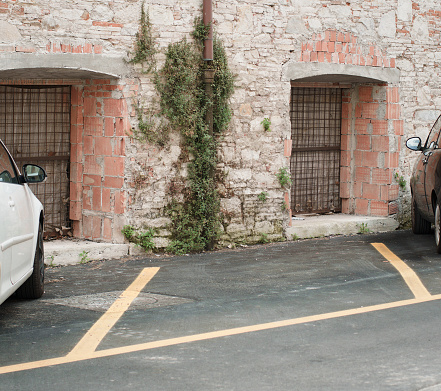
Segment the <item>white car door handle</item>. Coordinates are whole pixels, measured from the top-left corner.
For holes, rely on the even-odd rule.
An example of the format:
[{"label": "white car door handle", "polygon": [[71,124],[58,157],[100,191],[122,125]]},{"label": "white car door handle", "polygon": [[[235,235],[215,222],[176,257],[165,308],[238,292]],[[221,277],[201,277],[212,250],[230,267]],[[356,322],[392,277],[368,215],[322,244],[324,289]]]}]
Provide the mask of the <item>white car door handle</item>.
[{"label": "white car door handle", "polygon": [[13,200],[9,200],[9,203],[8,203],[10,207],[14,207],[15,206],[15,202]]}]

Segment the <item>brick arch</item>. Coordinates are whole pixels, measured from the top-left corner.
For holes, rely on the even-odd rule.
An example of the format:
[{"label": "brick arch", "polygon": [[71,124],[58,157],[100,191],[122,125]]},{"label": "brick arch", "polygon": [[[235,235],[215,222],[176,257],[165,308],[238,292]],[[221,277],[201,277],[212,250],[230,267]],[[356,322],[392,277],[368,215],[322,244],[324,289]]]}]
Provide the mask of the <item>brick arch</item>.
[{"label": "brick arch", "polygon": [[376,44],[363,45],[358,42],[358,38],[350,32],[346,32],[334,30],[328,30],[323,33],[313,34],[312,38],[302,44],[300,62],[312,62],[342,64],[390,68],[395,68],[395,58],[389,58]]}]

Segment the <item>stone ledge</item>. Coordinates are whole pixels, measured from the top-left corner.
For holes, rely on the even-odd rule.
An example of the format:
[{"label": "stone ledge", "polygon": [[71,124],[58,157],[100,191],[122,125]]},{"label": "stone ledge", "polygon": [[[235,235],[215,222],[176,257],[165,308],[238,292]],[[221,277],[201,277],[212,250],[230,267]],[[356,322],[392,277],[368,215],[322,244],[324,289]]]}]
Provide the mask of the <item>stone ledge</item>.
[{"label": "stone ledge", "polygon": [[282,81],[332,82],[351,83],[360,82],[390,83],[392,84],[400,82],[400,70],[393,68],[373,67],[348,64],[322,63],[307,62],[289,62],[283,66]]},{"label": "stone ledge", "polygon": [[123,244],[101,243],[84,240],[56,240],[52,241],[44,241],[45,259],[45,265],[61,266],[77,264],[82,262],[96,260],[111,259],[120,258],[129,255],[129,244]]},{"label": "stone ledge", "polygon": [[360,233],[362,231],[371,233],[393,231],[397,229],[399,225],[398,221],[391,217],[376,217],[352,215],[340,214],[332,215],[308,216],[298,215],[305,220],[298,220],[293,217],[292,226],[287,228],[285,233],[288,240],[312,238],[340,235],[348,235]]}]

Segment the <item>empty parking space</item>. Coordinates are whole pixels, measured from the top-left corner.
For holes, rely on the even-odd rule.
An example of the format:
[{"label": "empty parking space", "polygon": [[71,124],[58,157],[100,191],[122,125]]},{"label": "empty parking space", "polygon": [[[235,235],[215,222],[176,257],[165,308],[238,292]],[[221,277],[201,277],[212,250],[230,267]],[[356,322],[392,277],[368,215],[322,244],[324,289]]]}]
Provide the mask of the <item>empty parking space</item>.
[{"label": "empty parking space", "polygon": [[[358,324],[361,319],[382,319],[384,314],[420,310],[431,304],[438,306],[441,290],[436,283],[441,277],[441,269],[435,253],[431,251],[431,240],[404,232],[384,235],[370,235],[297,242],[202,254],[189,257],[111,261],[49,270],[48,275],[52,279],[44,300],[32,302],[7,301],[0,309],[1,374],[6,378],[14,373],[58,367],[70,367],[81,361],[99,361],[107,357],[119,361],[138,355],[155,356],[154,350],[162,356],[165,348],[175,352],[189,351],[212,344],[219,346],[236,339],[241,343],[262,338],[280,338],[283,333],[290,334],[299,327],[320,327],[324,324],[346,328],[350,324]],[[23,351],[13,338],[24,331],[24,343],[34,347]],[[51,329],[57,329],[56,346],[45,349]],[[31,308],[43,314],[42,318],[31,318],[24,315]],[[51,312],[51,322],[43,316]],[[409,240],[420,238],[413,246]],[[262,348],[266,349],[267,342],[262,341]],[[106,293],[113,293],[105,301]],[[412,250],[418,255],[413,260]],[[314,339],[307,344],[314,345]]]}]

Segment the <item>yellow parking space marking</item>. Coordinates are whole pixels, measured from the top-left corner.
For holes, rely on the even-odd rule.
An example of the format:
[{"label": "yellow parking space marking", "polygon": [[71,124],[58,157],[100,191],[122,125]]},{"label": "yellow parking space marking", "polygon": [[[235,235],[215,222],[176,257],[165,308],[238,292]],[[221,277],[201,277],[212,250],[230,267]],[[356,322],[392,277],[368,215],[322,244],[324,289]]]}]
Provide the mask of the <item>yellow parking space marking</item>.
[{"label": "yellow parking space marking", "polygon": [[382,243],[371,243],[381,255],[389,261],[397,270],[401,275],[408,286],[416,298],[429,298],[432,296],[425,287],[415,272],[398,257],[392,252]]},{"label": "yellow parking space marking", "polygon": [[356,315],[396,308],[433,301],[441,300],[441,294],[431,295],[424,286],[416,273],[382,243],[372,243],[373,247],[397,269],[416,298],[411,299],[327,313],[242,327],[228,329],[156,341],[97,351],[96,349],[101,341],[129,307],[132,302],[144,287],[154,276],[160,268],[147,268],[142,271],[137,278],[115,302],[109,309],[92,327],[68,355],[49,359],[0,367],[0,375],[5,374],[95,359],[114,356],[189,343],[214,339],[267,330]]},{"label": "yellow parking space marking", "polygon": [[91,328],[68,355],[67,357],[80,356],[86,355],[95,351],[99,344],[128,308],[133,301],[139,294],[144,287],[154,276],[159,270],[159,268],[144,268],[138,276],[133,282],[119,297],[111,306]]},{"label": "yellow parking space marking", "polygon": [[297,325],[355,315],[396,308],[433,301],[441,300],[441,294],[423,298],[406,300],[369,306],[310,316],[249,326],[216,331],[150,342],[128,346],[85,353],[81,355],[69,355],[62,357],[0,367],[0,375],[10,373],[59,365],[100,358],[108,357],[171,346],[232,336],[254,332],[263,331]]}]

